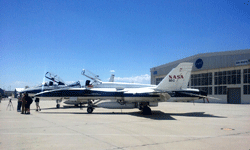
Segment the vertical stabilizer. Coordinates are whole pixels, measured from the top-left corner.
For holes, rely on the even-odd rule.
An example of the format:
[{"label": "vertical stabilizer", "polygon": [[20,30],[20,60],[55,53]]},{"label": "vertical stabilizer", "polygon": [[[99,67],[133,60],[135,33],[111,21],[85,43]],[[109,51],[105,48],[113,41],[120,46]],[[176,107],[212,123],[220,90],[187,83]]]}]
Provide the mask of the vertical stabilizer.
[{"label": "vertical stabilizer", "polygon": [[109,80],[109,82],[114,82],[114,79],[115,75],[113,74],[111,74],[111,76]]},{"label": "vertical stabilizer", "polygon": [[176,68],[172,69],[169,73],[158,85],[156,89],[156,90],[165,91],[170,91],[182,89],[187,88],[188,84],[191,74],[193,63],[187,62],[182,62],[184,63],[180,63]]}]

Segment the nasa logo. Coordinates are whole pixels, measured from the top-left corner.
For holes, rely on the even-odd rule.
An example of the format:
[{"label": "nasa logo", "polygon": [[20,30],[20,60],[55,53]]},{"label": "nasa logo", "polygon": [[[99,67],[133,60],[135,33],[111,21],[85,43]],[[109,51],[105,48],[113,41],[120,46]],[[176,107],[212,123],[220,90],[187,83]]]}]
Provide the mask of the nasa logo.
[{"label": "nasa logo", "polygon": [[170,75],[169,76],[169,82],[175,82],[176,78],[177,80],[180,79],[184,79],[183,75],[182,74],[180,75],[172,75],[174,76]]},{"label": "nasa logo", "polygon": [[196,60],[195,65],[197,69],[198,69],[202,68],[203,64],[203,60],[199,58],[199,59]]},{"label": "nasa logo", "polygon": [[169,76],[169,82],[175,82],[175,78],[174,80],[170,74]]},{"label": "nasa logo", "polygon": [[169,75],[169,79],[183,79],[184,78],[183,75],[175,75],[173,76]]}]

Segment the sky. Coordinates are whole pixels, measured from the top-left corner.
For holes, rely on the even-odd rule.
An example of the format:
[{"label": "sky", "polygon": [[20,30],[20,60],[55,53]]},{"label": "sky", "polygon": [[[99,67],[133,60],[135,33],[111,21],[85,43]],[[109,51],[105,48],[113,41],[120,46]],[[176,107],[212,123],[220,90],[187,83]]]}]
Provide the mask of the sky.
[{"label": "sky", "polygon": [[145,0],[35,0],[0,0],[0,88],[7,90],[12,90],[26,86],[34,86],[43,82],[45,73],[48,71],[56,74],[67,83],[71,83],[79,80],[83,86],[87,78],[81,75],[82,69],[86,69],[98,75],[102,81],[108,81],[111,73],[115,73],[115,81],[142,83],[150,83],[150,68],[164,64],[197,54],[215,52],[245,49],[250,49],[250,2],[246,0]]}]

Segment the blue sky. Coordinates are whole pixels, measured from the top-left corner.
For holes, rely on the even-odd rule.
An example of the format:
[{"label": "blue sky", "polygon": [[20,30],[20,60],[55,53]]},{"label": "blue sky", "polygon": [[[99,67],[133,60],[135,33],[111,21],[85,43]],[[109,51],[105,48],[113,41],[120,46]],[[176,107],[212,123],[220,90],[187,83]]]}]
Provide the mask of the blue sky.
[{"label": "blue sky", "polygon": [[98,74],[103,81],[107,81],[110,76],[110,70],[115,70],[116,81],[120,81],[150,83],[150,68],[200,53],[224,51],[244,49],[250,48],[250,3],[246,0],[145,0],[44,0],[0,0],[0,66],[1,70],[0,77],[0,88],[10,89],[21,88],[26,85],[33,86],[41,83],[46,72],[50,71],[58,75],[66,82],[81,80],[83,85],[86,78],[81,75],[81,71],[84,67],[94,73]]}]

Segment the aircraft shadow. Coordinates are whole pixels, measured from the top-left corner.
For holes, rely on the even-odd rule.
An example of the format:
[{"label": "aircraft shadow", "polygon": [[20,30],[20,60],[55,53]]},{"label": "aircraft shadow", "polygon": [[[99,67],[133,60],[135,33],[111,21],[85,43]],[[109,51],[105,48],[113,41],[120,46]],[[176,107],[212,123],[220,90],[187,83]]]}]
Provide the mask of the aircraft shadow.
[{"label": "aircraft shadow", "polygon": [[127,113],[127,114],[139,117],[141,117],[157,120],[178,120],[173,117],[175,116],[192,117],[204,117],[221,118],[227,118],[222,116],[217,116],[209,114],[205,114],[205,112],[197,112],[181,113],[167,113],[160,111],[152,111],[152,114],[150,115],[143,115],[141,111],[137,112]]},{"label": "aircraft shadow", "polygon": [[[80,109],[80,107],[78,106],[65,106],[58,108],[54,107],[48,108],[40,108],[43,110],[51,110],[56,109],[54,110],[65,109]],[[81,108],[88,108],[86,106],[82,106]],[[33,110],[37,110],[35,109],[30,109]]]},{"label": "aircraft shadow", "polygon": [[[88,112],[41,112],[39,113],[48,114],[75,114],[98,115],[129,115],[133,116],[146,118],[156,120],[178,120],[173,117],[175,116],[192,117],[197,117],[214,118],[226,118],[228,117],[221,116],[217,116],[210,114],[205,114],[205,112],[197,112],[179,113],[167,113],[160,111],[152,111],[152,114],[150,115],[143,115],[141,111],[138,111],[134,112],[99,112],[94,112],[91,114],[86,113]],[[54,108],[52,109],[56,109],[58,108]],[[65,109],[67,109],[66,107]]]}]

